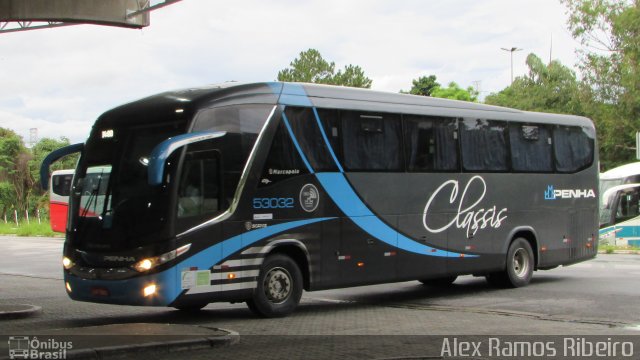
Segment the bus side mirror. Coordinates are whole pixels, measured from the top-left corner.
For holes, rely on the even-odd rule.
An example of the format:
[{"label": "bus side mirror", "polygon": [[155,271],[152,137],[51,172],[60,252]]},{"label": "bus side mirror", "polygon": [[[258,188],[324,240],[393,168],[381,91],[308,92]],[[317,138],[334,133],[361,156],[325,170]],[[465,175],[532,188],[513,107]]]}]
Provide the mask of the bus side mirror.
[{"label": "bus side mirror", "polygon": [[197,132],[180,135],[167,139],[154,147],[148,160],[148,185],[155,186],[162,184],[162,180],[166,161],[173,152],[186,145],[220,137],[226,135],[226,131],[219,131],[215,132],[211,131],[200,131],[202,132]]},{"label": "bus side mirror", "polygon": [[41,165],[40,172],[40,183],[44,191],[48,189],[48,185],[50,174],[49,168],[52,163],[56,161],[65,156],[76,153],[82,152],[84,149],[84,143],[79,143],[71,145],[52,151],[49,155],[46,156]]}]

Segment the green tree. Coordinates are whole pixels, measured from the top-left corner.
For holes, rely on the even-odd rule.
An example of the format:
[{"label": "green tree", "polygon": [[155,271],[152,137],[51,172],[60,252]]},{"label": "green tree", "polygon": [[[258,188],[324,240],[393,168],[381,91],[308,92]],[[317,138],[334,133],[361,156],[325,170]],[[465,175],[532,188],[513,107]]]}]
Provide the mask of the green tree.
[{"label": "green tree", "polygon": [[640,0],[562,0],[568,9],[569,17],[568,24],[573,36],[580,41],[584,47],[577,52],[580,56],[580,68],[584,83],[590,90],[593,102],[590,107],[599,132],[601,160],[605,168],[634,160],[635,132],[640,130]]},{"label": "green tree", "polygon": [[0,215],[4,216],[8,211],[14,209],[22,213],[28,209],[30,190],[33,186],[33,180],[30,175],[28,167],[28,161],[32,157],[24,145],[21,137],[11,130],[0,128],[0,184],[0,211]]},{"label": "green tree", "polygon": [[454,82],[450,82],[446,88],[440,87],[435,87],[431,92],[431,96],[440,98],[444,98],[472,102],[476,102],[478,97],[478,92],[474,88],[470,86],[465,89],[461,88],[458,84]]},{"label": "green tree", "polygon": [[[70,145],[69,139],[65,137],[61,137],[59,140],[48,138],[42,138],[31,148],[32,158],[29,162],[29,166],[31,175],[35,180],[35,186],[40,187],[40,182],[39,178],[40,174],[40,169],[42,162],[47,155],[53,151],[66,146]],[[54,163],[50,167],[50,171],[65,169],[74,169],[79,155],[75,154],[73,155],[64,157]]]},{"label": "green tree", "polygon": [[[430,75],[428,76],[423,76],[416,79],[412,80],[412,88],[408,91],[409,94],[425,96],[432,96],[432,91],[436,88],[440,87],[440,84],[436,80],[436,75]],[[400,93],[408,93],[401,90]]]},{"label": "green tree", "polygon": [[339,70],[333,77],[332,82],[328,82],[330,84],[345,86],[364,88],[371,88],[372,80],[366,77],[363,71],[360,66],[355,66],[350,64],[346,66],[344,70]]},{"label": "green tree", "polygon": [[488,95],[484,103],[530,111],[549,112],[584,115],[581,99],[581,89],[575,73],[558,61],[553,61],[547,65],[543,63],[541,59],[534,54],[528,54],[526,62],[528,69],[528,74],[516,78],[511,85],[499,92]]},{"label": "green tree", "polygon": [[[39,179],[40,166],[44,157],[52,151],[69,144],[69,140],[63,137],[58,140],[43,137],[31,150],[26,148],[21,137],[11,130],[0,127],[0,218],[16,210],[21,218],[26,210],[31,213],[38,208],[45,208],[48,204],[47,191],[40,188]],[[51,170],[74,168],[78,155],[65,157],[52,165]]]},{"label": "green tree", "polygon": [[360,66],[350,65],[345,66],[344,70],[335,71],[335,63],[326,61],[317,49],[310,49],[300,53],[298,57],[291,62],[289,67],[278,72],[277,79],[279,81],[316,83],[367,88],[371,88],[372,80],[365,76],[364,72]]},{"label": "green tree", "polygon": [[399,92],[423,96],[428,96],[474,102],[477,101],[478,93],[473,87],[469,87],[466,89],[461,88],[456,82],[450,82],[446,88],[444,88],[438,83],[435,75],[421,76],[417,79],[412,80],[412,88],[407,92],[402,90]]}]

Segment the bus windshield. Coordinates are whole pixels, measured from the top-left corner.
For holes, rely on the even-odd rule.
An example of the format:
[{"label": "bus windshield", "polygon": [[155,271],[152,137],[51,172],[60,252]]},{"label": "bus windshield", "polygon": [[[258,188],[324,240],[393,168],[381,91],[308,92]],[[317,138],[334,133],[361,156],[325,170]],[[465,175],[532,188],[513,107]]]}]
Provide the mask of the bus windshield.
[{"label": "bus windshield", "polygon": [[167,238],[168,201],[169,192],[165,186],[149,186],[147,178],[148,157],[154,147],[161,142],[182,132],[183,128],[174,123],[144,126],[103,130],[88,140],[87,149],[79,165],[72,192],[72,220],[73,236],[82,240],[87,248],[109,250],[139,246]]},{"label": "bus windshield", "polygon": [[149,156],[156,146],[167,139],[186,132],[189,121],[157,122],[150,125],[130,125],[120,119],[114,124],[100,124],[89,139],[79,166],[72,192],[72,241],[80,247],[89,250],[109,251],[135,248],[167,240],[180,233],[213,218],[230,207],[244,166],[259,134],[274,105],[248,104],[207,109],[198,113],[193,121],[192,131],[223,131],[227,134],[222,137],[188,145],[172,153],[166,162],[163,185],[149,186],[148,172]]}]

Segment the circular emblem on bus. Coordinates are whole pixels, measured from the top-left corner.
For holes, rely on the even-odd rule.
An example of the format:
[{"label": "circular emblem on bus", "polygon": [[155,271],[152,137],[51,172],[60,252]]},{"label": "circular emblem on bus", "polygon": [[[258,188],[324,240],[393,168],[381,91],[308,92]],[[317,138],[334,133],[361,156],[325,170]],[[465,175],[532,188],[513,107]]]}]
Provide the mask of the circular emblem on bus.
[{"label": "circular emblem on bus", "polygon": [[317,188],[312,184],[307,184],[302,187],[300,193],[299,198],[302,209],[307,212],[311,212],[315,211],[319,204],[319,193]]}]

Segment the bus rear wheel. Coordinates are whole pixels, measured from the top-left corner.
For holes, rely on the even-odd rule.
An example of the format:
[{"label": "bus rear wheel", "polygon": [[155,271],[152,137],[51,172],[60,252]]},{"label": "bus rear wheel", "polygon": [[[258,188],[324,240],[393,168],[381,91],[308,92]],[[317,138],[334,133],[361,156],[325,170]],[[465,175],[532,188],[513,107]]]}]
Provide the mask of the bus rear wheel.
[{"label": "bus rear wheel", "polygon": [[531,246],[527,240],[523,238],[516,238],[510,245],[507,253],[506,268],[503,272],[492,273],[486,276],[487,281],[494,286],[512,288],[522,287],[528,285],[533,275],[534,263],[534,255]]},{"label": "bus rear wheel", "polygon": [[258,315],[265,317],[283,317],[293,312],[299,303],[302,295],[303,285],[302,274],[297,264],[290,257],[280,254],[275,254],[267,257],[263,264],[258,277],[257,286],[251,298],[247,301],[247,305],[251,311]]}]

